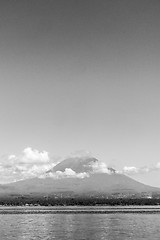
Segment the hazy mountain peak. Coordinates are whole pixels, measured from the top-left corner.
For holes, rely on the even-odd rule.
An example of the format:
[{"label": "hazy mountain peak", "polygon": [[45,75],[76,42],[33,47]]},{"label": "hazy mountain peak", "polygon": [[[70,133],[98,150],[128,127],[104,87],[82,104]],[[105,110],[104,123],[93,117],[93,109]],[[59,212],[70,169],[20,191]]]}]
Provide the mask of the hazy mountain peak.
[{"label": "hazy mountain peak", "polygon": [[76,173],[85,173],[83,172],[90,173],[94,173],[98,172],[107,173],[115,173],[115,170],[111,168],[108,168],[106,164],[98,161],[99,160],[93,157],[71,157],[73,158],[68,158],[62,161],[51,169],[51,170],[48,171],[48,173],[51,172],[53,173],[58,171],[65,172],[66,169],[70,169]]}]

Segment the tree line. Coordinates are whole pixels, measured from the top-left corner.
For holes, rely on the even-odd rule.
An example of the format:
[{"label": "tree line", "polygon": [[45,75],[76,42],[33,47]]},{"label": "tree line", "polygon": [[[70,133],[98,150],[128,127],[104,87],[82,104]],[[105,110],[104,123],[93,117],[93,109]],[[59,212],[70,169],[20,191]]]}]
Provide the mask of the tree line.
[{"label": "tree line", "polygon": [[0,197],[0,205],[5,206],[3,205],[12,206],[19,206],[30,205],[51,206],[79,206],[90,206],[103,205],[114,206],[119,205],[123,206],[132,205],[141,205],[139,206],[146,205],[160,205],[160,199],[152,198],[109,198],[111,199],[104,198],[84,197],[77,197],[75,198],[71,197],[63,198],[43,197],[38,196],[38,197],[25,196],[27,197],[22,196],[8,197],[10,196],[6,197]]}]

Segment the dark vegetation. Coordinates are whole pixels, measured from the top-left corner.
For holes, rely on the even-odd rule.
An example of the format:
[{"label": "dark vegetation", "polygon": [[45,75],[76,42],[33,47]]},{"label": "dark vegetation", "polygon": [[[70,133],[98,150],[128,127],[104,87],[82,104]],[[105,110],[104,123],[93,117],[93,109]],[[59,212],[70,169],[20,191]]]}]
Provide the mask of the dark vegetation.
[{"label": "dark vegetation", "polygon": [[0,196],[0,205],[3,206],[26,206],[24,205],[31,206],[75,206],[73,205],[80,206],[88,206],[103,205],[114,206],[119,205],[123,206],[132,205],[141,205],[139,206],[146,205],[160,205],[160,198],[127,198],[120,198],[122,197],[115,198],[111,197],[105,198],[98,197],[100,198],[94,197],[85,196],[67,197],[63,197],[59,196],[57,197],[50,195],[52,196],[45,196],[17,195],[11,195],[9,196]]}]

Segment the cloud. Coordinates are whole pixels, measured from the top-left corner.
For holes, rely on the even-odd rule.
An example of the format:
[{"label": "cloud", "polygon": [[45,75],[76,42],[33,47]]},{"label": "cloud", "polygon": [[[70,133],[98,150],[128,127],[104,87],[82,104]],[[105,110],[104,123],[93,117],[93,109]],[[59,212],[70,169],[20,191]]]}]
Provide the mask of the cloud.
[{"label": "cloud", "polygon": [[7,158],[10,160],[15,159],[17,157],[15,155],[11,155]]},{"label": "cloud", "polygon": [[47,171],[56,165],[57,159],[54,162],[54,159],[49,157],[49,156],[48,152],[44,151],[41,152],[35,149],[30,148],[32,147],[28,147],[23,150],[21,155],[17,156],[13,154],[8,156],[4,156],[1,158],[0,165],[0,170],[1,178],[0,183],[6,183],[25,179],[33,177],[36,177],[43,173]]},{"label": "cloud", "polygon": [[159,169],[160,169],[160,163],[159,161],[156,165],[156,168]]},{"label": "cloud", "polygon": [[106,173],[111,174],[111,172],[108,168],[107,164],[106,163],[97,161],[98,162],[93,162],[91,165],[93,174],[94,173]]},{"label": "cloud", "polygon": [[118,172],[111,167],[107,167],[109,166],[105,163],[100,161],[95,161],[97,162],[91,162],[89,165],[91,169],[90,173],[92,174],[97,173],[105,173],[110,174]]},{"label": "cloud", "polygon": [[[26,147],[23,151],[23,155],[21,159],[20,158],[21,162],[26,163],[32,163],[30,164],[36,163],[40,164],[43,163],[48,163],[49,161],[49,159],[48,152],[44,151],[43,152],[39,152],[39,151],[35,149],[31,150],[33,149],[29,147],[27,149]],[[14,156],[13,154],[12,156]]]},{"label": "cloud", "polygon": [[129,174],[138,173],[139,171],[139,169],[133,166],[130,167],[126,166],[124,167],[122,172],[125,173]]},{"label": "cloud", "polygon": [[83,179],[81,178],[89,177],[89,173],[84,172],[82,173],[77,173],[70,168],[66,168],[64,172],[61,171],[51,172],[44,174],[41,175],[40,178],[45,178],[50,177],[55,179],[70,178],[78,178]]},{"label": "cloud", "polygon": [[121,172],[122,173],[129,175],[139,174],[152,172],[153,171],[159,170],[160,168],[160,162],[158,163],[153,166],[148,166],[150,167],[146,166],[140,167],[138,168],[134,166],[125,166]]}]

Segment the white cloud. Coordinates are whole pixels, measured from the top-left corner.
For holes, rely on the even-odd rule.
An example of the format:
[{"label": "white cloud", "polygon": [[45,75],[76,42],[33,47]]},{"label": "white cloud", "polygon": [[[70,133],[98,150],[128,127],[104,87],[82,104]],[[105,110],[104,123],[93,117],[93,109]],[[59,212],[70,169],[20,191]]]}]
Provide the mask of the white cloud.
[{"label": "white cloud", "polygon": [[35,149],[31,150],[33,149],[29,147],[27,149],[26,147],[23,151],[23,155],[21,159],[20,160],[24,163],[40,163],[38,164],[44,163],[48,163],[49,161],[49,159],[48,152],[44,151],[43,152],[39,152],[39,151]]},{"label": "white cloud", "polygon": [[139,171],[139,169],[133,166],[130,167],[126,166],[123,168],[123,173],[131,174],[134,173],[138,173]]},{"label": "white cloud", "polygon": [[98,162],[93,162],[91,165],[93,173],[106,173],[111,174],[111,172],[108,168],[106,163],[97,161]]},{"label": "white cloud", "polygon": [[17,157],[15,155],[11,155],[7,158],[10,160],[15,159]]},{"label": "white cloud", "polygon": [[44,174],[41,175],[40,178],[45,178],[50,177],[55,179],[68,178],[82,178],[80,179],[87,177],[89,177],[89,173],[84,172],[82,173],[77,173],[70,168],[66,168],[64,172],[61,171],[51,172]]},{"label": "white cloud", "polygon": [[[1,176],[0,183],[6,183],[29,178],[34,177],[36,177],[43,173],[47,171],[56,165],[53,158],[49,158],[49,156],[48,152],[44,151],[41,152],[35,149],[29,147],[24,149],[21,155],[17,156],[13,154],[11,155],[2,157],[0,163],[0,170]],[[57,158],[56,161],[57,163]]]},{"label": "white cloud", "polygon": [[148,167],[149,166],[145,166],[138,168],[134,166],[125,166],[121,172],[122,173],[130,175],[137,174],[148,173],[153,171],[158,170],[160,169],[160,163],[157,163],[156,165]]},{"label": "white cloud", "polygon": [[160,163],[159,161],[156,165],[156,168],[159,169],[160,169]]}]

